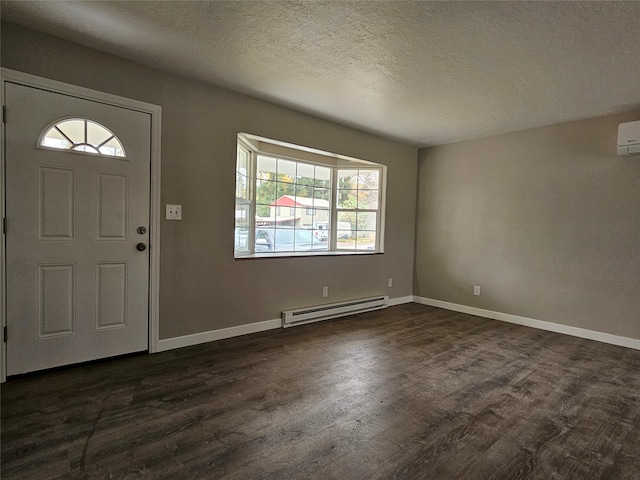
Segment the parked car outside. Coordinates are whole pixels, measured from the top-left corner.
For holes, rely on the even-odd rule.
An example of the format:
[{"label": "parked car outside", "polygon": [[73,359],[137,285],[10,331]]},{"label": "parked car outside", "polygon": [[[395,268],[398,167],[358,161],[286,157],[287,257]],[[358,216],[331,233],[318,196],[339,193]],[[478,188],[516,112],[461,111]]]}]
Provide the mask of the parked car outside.
[{"label": "parked car outside", "polygon": [[[337,232],[336,239],[348,239],[353,236],[353,232],[351,228],[351,224],[348,222],[337,222]],[[314,231],[313,233],[316,238],[320,240],[328,240],[328,234],[329,222],[314,222]]]},{"label": "parked car outside", "polygon": [[324,241],[328,241],[328,222],[314,222],[313,227],[313,235],[319,240]]},{"label": "parked car outside", "polygon": [[351,228],[351,224],[348,222],[337,222],[337,233],[336,238],[339,239],[348,239],[352,237],[353,236],[353,232]]},{"label": "parked car outside", "polygon": [[313,233],[316,238],[321,241],[325,241],[325,243],[328,239],[328,234],[327,230],[317,230],[313,232]]},{"label": "parked car outside", "polygon": [[310,251],[320,251],[328,249],[327,242],[317,239],[311,232],[311,230],[282,227],[280,228],[256,228],[255,252],[287,252]]}]

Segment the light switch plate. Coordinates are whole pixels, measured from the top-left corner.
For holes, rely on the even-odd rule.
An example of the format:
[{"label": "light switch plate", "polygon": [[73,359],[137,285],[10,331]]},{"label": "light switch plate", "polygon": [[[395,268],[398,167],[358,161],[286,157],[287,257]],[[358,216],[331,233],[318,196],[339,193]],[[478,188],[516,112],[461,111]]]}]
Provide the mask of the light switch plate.
[{"label": "light switch plate", "polygon": [[182,206],[180,205],[174,205],[166,204],[166,219],[169,220],[181,220],[182,218]]}]

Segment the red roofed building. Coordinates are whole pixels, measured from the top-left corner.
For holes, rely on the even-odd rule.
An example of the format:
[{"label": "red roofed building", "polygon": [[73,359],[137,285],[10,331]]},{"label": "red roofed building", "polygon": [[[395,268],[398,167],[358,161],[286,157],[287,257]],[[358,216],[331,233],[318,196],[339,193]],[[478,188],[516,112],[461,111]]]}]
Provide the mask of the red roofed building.
[{"label": "red roofed building", "polygon": [[283,195],[269,205],[270,209],[270,217],[261,217],[257,218],[257,223],[263,225],[290,225],[300,227],[313,227],[314,222],[328,222],[329,218],[329,201],[321,199],[317,199],[305,197],[298,197],[287,195]]}]

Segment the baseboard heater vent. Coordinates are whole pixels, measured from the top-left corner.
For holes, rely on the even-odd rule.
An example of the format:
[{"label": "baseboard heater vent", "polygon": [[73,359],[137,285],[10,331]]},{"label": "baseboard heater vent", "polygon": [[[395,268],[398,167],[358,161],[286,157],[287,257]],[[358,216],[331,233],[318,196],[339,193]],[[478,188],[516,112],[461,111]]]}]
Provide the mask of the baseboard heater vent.
[{"label": "baseboard heater vent", "polygon": [[283,327],[287,327],[319,321],[359,313],[386,308],[388,304],[388,296],[379,296],[375,297],[354,300],[337,303],[285,311],[282,311]]}]

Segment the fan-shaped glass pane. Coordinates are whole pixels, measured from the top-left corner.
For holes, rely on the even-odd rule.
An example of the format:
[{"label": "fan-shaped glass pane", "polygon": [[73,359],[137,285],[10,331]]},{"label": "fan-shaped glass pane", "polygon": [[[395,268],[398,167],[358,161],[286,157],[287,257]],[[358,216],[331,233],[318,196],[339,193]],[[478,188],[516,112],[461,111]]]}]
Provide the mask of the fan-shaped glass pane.
[{"label": "fan-shaped glass pane", "polygon": [[81,144],[79,145],[75,145],[72,149],[72,150],[77,151],[79,151],[91,153],[99,153],[97,149],[91,145],[85,144]]},{"label": "fan-shaped glass pane", "polygon": [[110,140],[103,145],[99,147],[99,151],[104,155],[124,157],[125,156],[124,149],[122,145],[116,137],[112,137]]},{"label": "fan-shaped glass pane", "polygon": [[113,134],[105,128],[98,124],[91,122],[87,122],[87,143],[93,145],[100,145],[111,137],[113,137]]},{"label": "fan-shaped glass pane", "polygon": [[44,146],[53,148],[68,149],[73,147],[73,143],[70,142],[61,132],[54,128],[51,128],[43,138],[41,145]]},{"label": "fan-shaped glass pane", "polygon": [[81,143],[85,142],[85,120],[73,120],[68,120],[58,123],[55,127],[71,141],[75,144]]},{"label": "fan-shaped glass pane", "polygon": [[42,138],[40,145],[46,147],[64,149],[108,156],[125,157],[126,155],[122,144],[112,132],[105,127],[93,121],[85,119],[69,119],[60,122],[49,128]]}]

